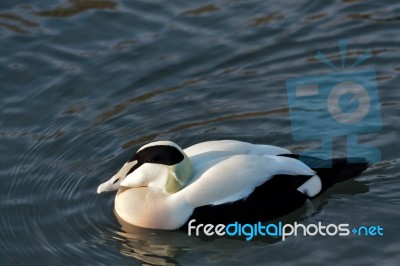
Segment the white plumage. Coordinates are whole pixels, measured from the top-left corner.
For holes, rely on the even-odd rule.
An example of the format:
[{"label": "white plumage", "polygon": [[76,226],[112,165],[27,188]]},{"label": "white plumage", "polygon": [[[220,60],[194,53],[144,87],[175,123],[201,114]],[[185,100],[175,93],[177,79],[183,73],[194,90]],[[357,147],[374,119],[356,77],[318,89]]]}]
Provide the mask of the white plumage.
[{"label": "white plumage", "polygon": [[[304,201],[307,197],[313,197],[321,192],[323,182],[316,172],[299,160],[290,157],[290,152],[286,149],[268,145],[259,145],[230,140],[204,142],[194,145],[183,150],[175,143],[168,141],[159,141],[150,143],[144,146],[108,181],[99,186],[97,192],[119,189],[115,199],[115,211],[118,217],[129,224],[147,228],[170,229],[176,229],[182,227],[196,212],[196,208],[200,208],[198,213],[206,213],[209,207],[213,214],[218,207],[227,207],[244,206],[236,203],[243,202],[251,204],[248,208],[257,209],[256,204],[251,196],[257,188],[266,188],[272,178],[294,177],[287,185],[296,184],[293,190],[288,190],[287,200],[291,200],[293,194],[298,197],[299,192]],[[284,188],[282,193],[287,193],[285,188],[286,182],[277,189]],[[286,200],[286,194],[282,194],[281,202]],[[203,217],[206,222],[208,217]],[[295,207],[299,203],[293,203]],[[268,195],[264,196],[270,200]],[[288,156],[278,156],[284,154]]]},{"label": "white plumage", "polygon": [[[221,157],[207,163],[207,167],[196,169],[194,172],[194,182],[173,195],[184,199],[193,206],[197,207],[209,204],[220,204],[235,201],[246,197],[258,186],[269,180],[273,176],[279,174],[308,175],[314,175],[314,171],[301,162],[297,160],[290,158],[267,155],[234,154]],[[192,161],[195,166],[198,161],[195,157]],[[198,165],[204,165],[200,161]]]}]

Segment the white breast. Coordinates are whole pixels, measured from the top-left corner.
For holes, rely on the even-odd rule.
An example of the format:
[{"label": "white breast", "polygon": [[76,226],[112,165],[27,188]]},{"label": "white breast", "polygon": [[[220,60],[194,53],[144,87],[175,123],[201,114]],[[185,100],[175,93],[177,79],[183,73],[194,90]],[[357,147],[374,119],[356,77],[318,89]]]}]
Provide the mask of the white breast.
[{"label": "white breast", "polygon": [[170,197],[161,190],[157,188],[143,187],[138,188],[120,189],[117,194],[115,200],[115,210],[119,217],[121,219],[127,223],[130,224],[146,228],[153,228],[171,230],[176,229],[186,222],[186,221],[193,211],[193,207],[184,202]]}]

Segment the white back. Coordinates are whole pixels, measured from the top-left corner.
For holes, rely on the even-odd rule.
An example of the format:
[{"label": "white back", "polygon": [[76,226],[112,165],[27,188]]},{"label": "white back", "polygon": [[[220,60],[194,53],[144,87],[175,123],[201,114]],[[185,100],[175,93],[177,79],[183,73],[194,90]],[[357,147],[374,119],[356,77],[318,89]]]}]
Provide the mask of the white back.
[{"label": "white back", "polygon": [[195,177],[196,180],[188,186],[171,196],[184,200],[194,207],[202,206],[212,204],[216,205],[234,201],[247,197],[256,187],[271,179],[275,175],[282,174],[305,175],[314,176],[315,172],[301,162],[292,158],[264,155],[266,156],[252,155],[233,155],[216,161],[215,165],[203,172],[195,173],[202,176]]}]

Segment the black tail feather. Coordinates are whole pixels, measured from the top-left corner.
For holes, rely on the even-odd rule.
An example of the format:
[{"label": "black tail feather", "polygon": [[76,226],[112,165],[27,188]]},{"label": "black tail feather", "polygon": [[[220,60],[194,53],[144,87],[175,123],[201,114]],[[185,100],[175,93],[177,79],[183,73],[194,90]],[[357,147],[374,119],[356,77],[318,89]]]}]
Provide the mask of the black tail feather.
[{"label": "black tail feather", "polygon": [[315,171],[321,179],[322,183],[322,192],[329,188],[333,185],[340,182],[353,178],[359,175],[366,169],[369,167],[369,163],[363,158],[334,158],[331,160],[325,160],[321,159],[311,156],[307,156],[295,154],[282,154],[278,156],[288,157],[296,159],[301,161]]}]

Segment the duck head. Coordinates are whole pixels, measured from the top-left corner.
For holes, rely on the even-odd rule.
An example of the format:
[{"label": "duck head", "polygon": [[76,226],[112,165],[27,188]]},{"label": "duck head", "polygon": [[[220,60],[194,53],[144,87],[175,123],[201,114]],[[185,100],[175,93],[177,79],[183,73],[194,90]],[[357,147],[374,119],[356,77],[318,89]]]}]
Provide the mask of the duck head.
[{"label": "duck head", "polygon": [[190,160],[183,150],[176,144],[170,141],[156,141],[143,146],[132,157],[112,178],[98,186],[97,193],[116,190],[125,187],[129,188],[142,187],[155,187],[160,188],[167,193],[175,193],[184,187],[190,179],[192,174],[192,165]]}]

